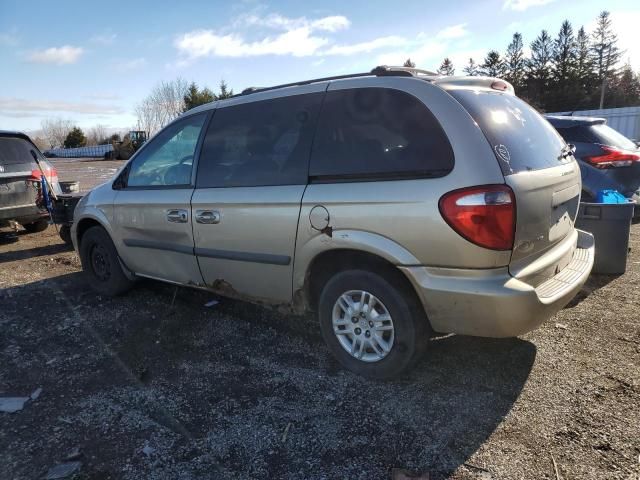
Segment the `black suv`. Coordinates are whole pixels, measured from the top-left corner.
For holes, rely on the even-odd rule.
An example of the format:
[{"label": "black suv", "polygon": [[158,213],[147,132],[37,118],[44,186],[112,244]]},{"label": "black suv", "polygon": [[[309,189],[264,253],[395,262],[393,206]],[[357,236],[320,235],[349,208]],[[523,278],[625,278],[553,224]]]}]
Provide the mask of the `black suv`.
[{"label": "black suv", "polygon": [[45,159],[39,150],[26,134],[16,132],[0,131],[0,226],[6,226],[12,221],[19,223],[30,233],[40,232],[46,229],[48,225],[48,214],[42,198],[41,177],[41,172],[34,158],[35,154],[38,158],[46,176],[56,193],[60,193],[60,188],[56,171]]}]

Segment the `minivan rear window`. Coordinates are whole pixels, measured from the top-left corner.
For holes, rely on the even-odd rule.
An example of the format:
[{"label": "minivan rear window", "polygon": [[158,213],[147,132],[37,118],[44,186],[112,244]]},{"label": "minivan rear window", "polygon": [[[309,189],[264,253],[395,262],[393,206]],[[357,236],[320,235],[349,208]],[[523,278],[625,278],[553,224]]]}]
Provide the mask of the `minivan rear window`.
[{"label": "minivan rear window", "polygon": [[430,177],[440,177],[450,173],[454,164],[454,154],[446,134],[433,114],[419,99],[403,91],[385,88],[358,88],[337,90],[327,92],[322,108],[312,151],[309,174],[312,181],[357,181]]},{"label": "minivan rear window", "polygon": [[31,165],[33,158],[30,152],[32,149],[37,152],[37,151],[32,144],[23,138],[15,137],[8,137],[0,136],[0,165],[4,166],[22,164]]},{"label": "minivan rear window", "polygon": [[508,175],[526,171],[531,171],[554,167],[572,160],[571,156],[563,158],[564,141],[551,124],[524,101],[515,96],[499,92],[464,89],[448,91],[469,113],[479,126],[490,143],[504,175]]}]

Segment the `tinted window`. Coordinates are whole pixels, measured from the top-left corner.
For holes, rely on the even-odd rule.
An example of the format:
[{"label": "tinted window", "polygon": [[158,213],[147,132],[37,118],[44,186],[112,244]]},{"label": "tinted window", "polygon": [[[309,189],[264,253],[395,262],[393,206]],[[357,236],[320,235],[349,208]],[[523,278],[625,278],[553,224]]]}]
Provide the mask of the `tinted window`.
[{"label": "tinted window", "polygon": [[558,128],[558,131],[565,140],[570,143],[595,143],[596,141],[595,136],[590,132],[589,126],[584,125],[582,126],[578,126],[566,128]]},{"label": "tinted window", "polygon": [[22,138],[12,137],[4,137],[0,136],[0,165],[6,166],[10,165],[25,164],[29,165],[30,170],[30,164],[34,161],[30,151],[33,149],[41,160],[42,158],[37,149],[29,142]]},{"label": "tinted window", "polygon": [[563,160],[561,155],[565,143],[552,125],[525,102],[515,96],[502,93],[464,89],[448,91],[463,105],[480,127],[491,145],[498,160],[504,175],[553,167],[572,160],[570,156]]},{"label": "tinted window", "polygon": [[309,174],[314,177],[372,178],[394,176],[442,176],[452,170],[454,161],[452,149],[444,132],[433,115],[422,102],[408,93],[396,90],[380,88],[361,88],[328,92],[325,98],[314,144]]},{"label": "tinted window", "polygon": [[324,92],[292,96],[226,107],[216,110],[205,138],[199,163],[197,177],[197,188],[306,184],[308,176],[308,160],[319,109]]},{"label": "tinted window", "polygon": [[193,158],[201,130],[206,118],[206,113],[190,116],[175,122],[158,133],[133,160],[129,169],[127,185],[135,187],[148,186],[165,186],[188,185],[191,181]]}]

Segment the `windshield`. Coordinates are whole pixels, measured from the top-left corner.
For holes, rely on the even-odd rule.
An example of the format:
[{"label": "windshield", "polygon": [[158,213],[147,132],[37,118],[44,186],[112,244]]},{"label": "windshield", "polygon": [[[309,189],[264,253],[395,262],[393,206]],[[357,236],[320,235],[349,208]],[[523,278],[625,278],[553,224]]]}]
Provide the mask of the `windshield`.
[{"label": "windshield", "polygon": [[566,144],[554,128],[528,104],[517,97],[499,92],[463,89],[448,91],[469,113],[477,123],[491,145],[504,175],[508,175],[520,172],[550,168],[572,160],[571,156],[562,155]]},{"label": "windshield", "polygon": [[591,125],[591,129],[596,139],[596,143],[620,148],[628,150],[636,150],[637,148],[635,143],[623,135],[612,128],[604,124]]}]

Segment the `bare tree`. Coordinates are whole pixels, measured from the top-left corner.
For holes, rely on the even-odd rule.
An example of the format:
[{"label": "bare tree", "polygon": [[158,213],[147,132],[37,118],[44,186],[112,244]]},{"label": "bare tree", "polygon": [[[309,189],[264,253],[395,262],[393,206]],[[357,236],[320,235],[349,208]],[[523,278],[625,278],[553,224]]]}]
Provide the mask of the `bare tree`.
[{"label": "bare tree", "polygon": [[41,121],[41,127],[42,133],[51,148],[62,146],[68,134],[73,128],[74,126],[72,121],[68,119],[56,118],[47,118]]},{"label": "bare tree", "polygon": [[189,86],[188,82],[181,78],[176,78],[175,80],[167,82],[162,82],[155,87],[148,96],[143,99],[135,108],[138,123],[141,129],[146,131],[151,135],[166,125],[183,112],[185,104],[184,97],[188,92]]},{"label": "bare tree", "polygon": [[87,145],[91,146],[92,145],[98,145],[107,138],[107,127],[101,124],[97,124],[88,130],[86,135],[87,141]]},{"label": "bare tree", "polygon": [[50,145],[48,141],[44,138],[40,136],[35,136],[37,137],[31,137],[32,140],[35,145],[42,151],[46,150],[50,148]]}]

